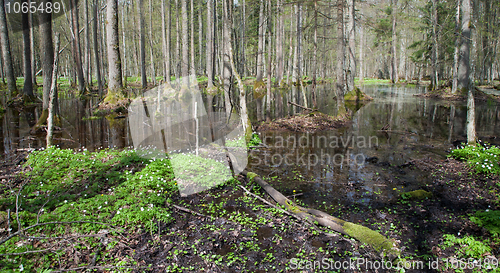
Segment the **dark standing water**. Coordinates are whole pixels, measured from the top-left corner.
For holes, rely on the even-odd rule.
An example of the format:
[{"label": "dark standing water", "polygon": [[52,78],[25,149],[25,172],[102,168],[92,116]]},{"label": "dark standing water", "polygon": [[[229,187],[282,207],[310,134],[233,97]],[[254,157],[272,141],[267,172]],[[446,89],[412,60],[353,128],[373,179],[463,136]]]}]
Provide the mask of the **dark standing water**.
[{"label": "dark standing water", "polygon": [[[261,138],[268,147],[253,151],[249,163],[252,170],[271,179],[272,183],[287,195],[300,194],[297,198],[310,205],[321,208],[322,204],[331,204],[333,199],[341,204],[363,203],[369,205],[374,194],[383,194],[390,197],[403,190],[417,189],[427,182],[429,174],[396,167],[415,159],[430,157],[439,159],[445,157],[453,141],[465,139],[466,109],[464,102],[439,101],[414,97],[413,95],[425,91],[419,87],[372,85],[361,88],[375,100],[357,110],[350,125],[342,129],[319,132],[314,134],[282,132],[261,132]],[[87,120],[97,100],[81,101],[73,97],[62,97],[60,105],[63,131],[56,134],[55,144],[65,148],[85,148],[89,150],[104,148],[121,148],[133,145],[126,117]],[[4,155],[21,149],[45,147],[45,135],[32,135],[28,133],[42,111],[38,107],[21,112],[10,108],[0,120],[0,153]],[[500,113],[498,105],[489,103],[476,103],[477,133],[483,141],[500,144],[498,137]],[[284,98],[275,100],[276,116],[290,115],[301,111],[293,107],[286,107],[289,100],[303,104],[303,98],[299,89],[294,88],[288,92],[281,92]],[[331,85],[318,86],[318,107],[324,113],[335,114],[335,101],[332,97]],[[364,158],[377,157],[377,163],[366,163]],[[391,132],[379,131],[384,126],[390,128]],[[310,106],[311,100],[309,93],[307,97]],[[255,116],[255,109],[250,113]]]}]

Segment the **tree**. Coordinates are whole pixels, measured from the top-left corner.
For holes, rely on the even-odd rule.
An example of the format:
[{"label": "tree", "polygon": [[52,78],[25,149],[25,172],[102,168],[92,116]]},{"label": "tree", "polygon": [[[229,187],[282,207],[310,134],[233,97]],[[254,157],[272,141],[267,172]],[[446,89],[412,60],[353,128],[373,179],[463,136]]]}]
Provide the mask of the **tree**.
[{"label": "tree", "polygon": [[[49,103],[52,80],[54,61],[54,47],[52,39],[52,13],[40,13],[39,17],[40,31],[40,49],[42,66],[43,76],[43,100],[42,113],[36,125],[41,125],[46,123],[49,111]],[[50,0],[45,0],[41,3],[45,4],[50,2]],[[57,102],[54,98],[53,104],[57,106]],[[57,93],[53,96],[57,99]],[[56,107],[52,111],[57,114],[54,110],[58,108]]]},{"label": "tree", "polygon": [[156,85],[156,74],[154,62],[154,55],[153,46],[154,42],[153,29],[153,13],[152,0],[149,0],[149,12],[150,18],[149,16],[150,21],[149,28],[149,35],[150,41],[149,39],[150,53],[150,61],[152,81],[153,85]]},{"label": "tree", "polygon": [[284,62],[283,43],[284,21],[283,7],[282,6],[281,0],[277,0],[277,10],[276,31],[275,29],[276,35],[276,63],[277,67],[276,70],[276,84],[280,85],[283,78],[284,72]]},{"label": "tree", "polygon": [[396,83],[398,82],[398,73],[396,49],[397,41],[396,24],[397,4],[397,0],[391,0],[392,16],[392,36],[391,63],[391,82]]},{"label": "tree", "polygon": [[108,93],[105,101],[115,102],[117,97],[119,98],[123,95],[123,91],[121,62],[119,42],[118,25],[118,0],[107,0],[106,35],[107,40],[108,62],[109,69],[108,70],[108,76],[109,80],[108,89]]},{"label": "tree", "polygon": [[461,39],[460,38],[460,32],[459,34],[460,28],[460,0],[457,0],[456,14],[455,18],[455,37],[454,54],[454,58],[452,76],[453,74],[452,85],[452,94],[456,94],[458,87],[458,77],[459,55],[459,48]]},{"label": "tree", "polygon": [[472,81],[470,79],[470,48],[471,28],[470,23],[472,11],[471,0],[462,0],[462,34],[460,50],[460,54],[458,74],[458,88],[462,91],[467,90],[468,94],[467,105],[467,142],[470,144],[476,144],[475,117],[474,89]]},{"label": "tree", "polygon": [[438,14],[437,9],[438,1],[436,0],[432,0],[432,53],[431,60],[432,58],[432,63],[431,68],[432,66],[431,83],[432,89],[438,89],[439,84],[438,67],[438,56],[439,52],[438,47],[438,29],[437,31],[438,25]]},{"label": "tree", "polygon": [[78,6],[76,0],[70,0],[71,16],[71,23],[73,47],[72,51],[73,55],[73,59],[75,63],[74,67],[75,67],[77,73],[78,83],[78,89],[81,95],[85,92],[85,80],[82,63],[81,50],[80,42],[79,27],[79,23]]},{"label": "tree", "polygon": [[144,14],[143,9],[144,11],[144,5],[143,0],[139,0],[137,8],[139,16],[139,26],[140,46],[141,78],[142,87],[144,90],[147,86],[146,62],[145,43],[145,29]]},{"label": "tree", "polygon": [[252,134],[251,122],[248,116],[246,101],[246,93],[244,89],[243,83],[239,74],[236,69],[234,62],[233,51],[230,36],[229,27],[232,23],[231,15],[229,12],[227,0],[223,0],[223,20],[224,22],[223,27],[226,30],[222,32],[226,35],[224,41],[227,46],[229,54],[230,63],[233,75],[236,77],[239,90],[240,116],[240,117],[245,134],[246,142],[250,141]]},{"label": "tree", "polygon": [[345,116],[346,112],[344,97],[345,91],[345,72],[344,68],[345,64],[345,49],[344,26],[344,0],[337,0],[337,56],[336,79],[336,84],[335,91],[336,89],[337,110],[337,116],[341,117]]},{"label": "tree", "polygon": [[[29,22],[29,13],[22,13],[22,25],[24,53],[23,55],[24,59],[24,79],[23,94],[25,102],[34,100],[32,75],[31,49],[30,29]],[[23,3],[29,4],[29,0],[22,0]]]},{"label": "tree", "polygon": [[2,47],[2,53],[3,63],[5,67],[5,74],[7,81],[9,96],[16,96],[18,91],[17,90],[16,82],[13,65],[11,52],[10,41],[8,31],[7,20],[5,11],[4,0],[0,0],[0,39]]},{"label": "tree", "polygon": [[206,55],[206,66],[208,82],[207,86],[207,90],[209,94],[214,93],[212,90],[214,89],[213,83],[214,75],[214,63],[213,58],[214,52],[214,48],[213,25],[213,5],[212,0],[207,0],[207,25],[206,38],[207,42]]},{"label": "tree", "polygon": [[[170,7],[170,0],[167,0],[168,6],[168,13],[165,12],[165,0],[161,0],[162,29],[162,46],[164,62],[163,67],[164,65],[164,79],[167,84],[170,84],[170,43],[170,16],[171,12]],[[168,27],[167,29],[166,24],[165,18],[167,15]]]},{"label": "tree", "polygon": [[103,87],[101,75],[101,71],[100,62],[101,58],[99,54],[98,30],[99,19],[98,16],[98,0],[94,0],[93,7],[93,21],[94,19],[93,27],[93,31],[94,53],[95,57],[96,73],[96,78],[98,85],[98,91],[99,97],[102,97],[103,93]]},{"label": "tree", "polygon": [[48,110],[47,135],[46,139],[47,147],[52,146],[54,121],[56,113],[55,111],[57,108],[55,104],[57,99],[57,78],[59,47],[59,34],[55,34],[55,41],[56,44],[55,49],[55,56],[52,57],[53,61],[53,68],[50,70],[53,71],[52,76],[50,87],[49,98]]},{"label": "tree", "polygon": [[185,78],[184,82],[187,86],[187,78],[189,74],[189,53],[188,38],[188,26],[187,5],[187,1],[185,0],[181,0],[181,5],[182,27],[182,48],[181,69],[181,76]]},{"label": "tree", "polygon": [[356,68],[355,49],[356,51],[355,42],[355,0],[348,0],[348,9],[349,17],[347,33],[348,33],[348,57],[347,80],[347,92],[354,90],[354,80],[356,72]]}]

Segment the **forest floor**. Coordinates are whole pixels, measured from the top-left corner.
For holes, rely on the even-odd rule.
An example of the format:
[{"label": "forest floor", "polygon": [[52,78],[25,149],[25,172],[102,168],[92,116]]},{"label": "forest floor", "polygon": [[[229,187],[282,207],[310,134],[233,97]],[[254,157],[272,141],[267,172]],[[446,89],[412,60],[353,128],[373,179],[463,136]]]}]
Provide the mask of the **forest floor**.
[{"label": "forest floor", "polygon": [[[93,269],[98,272],[305,272],[377,272],[373,268],[379,267],[378,272],[403,272],[398,269],[380,269],[382,258],[370,247],[343,235],[328,236],[305,223],[297,220],[245,193],[241,186],[274,204],[257,184],[239,176],[215,188],[182,198],[177,191],[168,160],[145,160],[131,151],[103,151],[98,153],[53,149],[43,151],[11,155],[1,164],[0,207],[0,234],[3,239],[21,229],[22,233],[0,245],[0,266],[4,272],[24,271],[55,272],[73,270],[77,272]],[[394,173],[415,169],[432,174],[430,180],[421,188],[433,194],[430,198],[414,199],[404,194],[394,198],[379,194],[368,204],[355,203],[336,209],[324,203],[316,209],[335,212],[335,216],[345,220],[362,219],[355,222],[366,226],[399,243],[402,252],[400,259],[392,261],[392,265],[406,267],[406,272],[455,272],[461,267],[480,269],[500,257],[500,238],[491,234],[498,228],[500,188],[499,176],[478,174],[466,163],[449,158],[441,161],[415,160],[399,166],[386,162],[368,163],[380,165],[391,172],[381,174],[379,183],[390,180],[403,184]],[[362,198],[364,185],[353,185],[355,194],[352,198]],[[16,214],[16,199],[19,206],[19,219]],[[292,197],[301,206],[300,196]],[[285,192],[284,196],[293,196],[295,192]],[[32,227],[38,223],[56,223]],[[10,219],[6,216],[10,208]]]}]

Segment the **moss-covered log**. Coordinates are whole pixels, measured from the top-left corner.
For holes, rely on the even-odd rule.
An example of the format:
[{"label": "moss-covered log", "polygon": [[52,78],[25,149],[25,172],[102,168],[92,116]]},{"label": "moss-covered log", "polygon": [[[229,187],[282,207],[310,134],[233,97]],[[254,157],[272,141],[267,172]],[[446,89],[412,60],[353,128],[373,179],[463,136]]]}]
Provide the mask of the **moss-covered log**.
[{"label": "moss-covered log", "polygon": [[251,172],[244,171],[243,174],[261,186],[273,199],[287,210],[301,218],[310,222],[314,222],[320,225],[342,234],[348,235],[360,241],[361,242],[369,245],[378,252],[384,255],[395,258],[400,254],[397,244],[392,240],[390,240],[377,232],[366,227],[342,220],[332,216],[322,211],[314,209],[303,208],[292,201],[275,189],[256,174]]}]

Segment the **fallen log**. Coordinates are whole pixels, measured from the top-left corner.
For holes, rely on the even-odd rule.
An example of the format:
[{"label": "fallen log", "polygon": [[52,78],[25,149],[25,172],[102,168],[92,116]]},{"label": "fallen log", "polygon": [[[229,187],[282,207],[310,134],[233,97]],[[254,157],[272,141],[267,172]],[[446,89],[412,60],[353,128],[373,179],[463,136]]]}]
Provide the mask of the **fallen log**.
[{"label": "fallen log", "polygon": [[256,174],[251,172],[244,171],[241,173],[249,179],[254,181],[266,191],[274,200],[288,211],[309,222],[313,222],[337,232],[350,236],[361,242],[369,245],[382,255],[387,256],[392,259],[398,257],[400,254],[400,250],[395,242],[372,230],[366,227],[339,219],[319,210],[304,208],[298,205],[291,200],[287,198]]},{"label": "fallen log", "polygon": [[297,104],[293,102],[288,101],[290,102],[287,103],[295,106],[309,111],[313,111],[313,109]]}]

